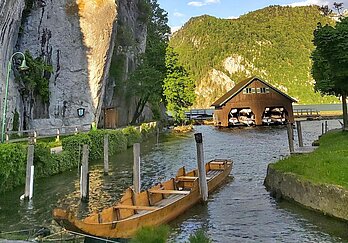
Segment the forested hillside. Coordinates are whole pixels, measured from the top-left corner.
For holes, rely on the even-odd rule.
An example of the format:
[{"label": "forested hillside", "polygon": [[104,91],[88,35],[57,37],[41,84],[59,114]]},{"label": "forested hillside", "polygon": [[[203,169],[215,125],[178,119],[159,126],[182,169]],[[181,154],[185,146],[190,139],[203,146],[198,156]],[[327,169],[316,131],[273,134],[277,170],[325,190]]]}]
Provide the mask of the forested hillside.
[{"label": "forested hillside", "polygon": [[312,42],[314,29],[319,21],[323,24],[334,24],[333,20],[321,13],[317,6],[295,7],[270,6],[266,8],[246,14],[237,19],[220,19],[206,15],[194,18],[187,22],[182,29],[175,33],[169,43],[179,55],[179,60],[191,74],[196,81],[196,89],[197,97],[195,107],[209,107],[214,100],[223,94],[237,82],[249,76],[259,76],[296,99],[302,104],[338,102],[337,98],[328,96],[322,97],[319,93],[315,93],[313,87],[314,81],[311,75],[311,61],[310,56],[314,47]]}]

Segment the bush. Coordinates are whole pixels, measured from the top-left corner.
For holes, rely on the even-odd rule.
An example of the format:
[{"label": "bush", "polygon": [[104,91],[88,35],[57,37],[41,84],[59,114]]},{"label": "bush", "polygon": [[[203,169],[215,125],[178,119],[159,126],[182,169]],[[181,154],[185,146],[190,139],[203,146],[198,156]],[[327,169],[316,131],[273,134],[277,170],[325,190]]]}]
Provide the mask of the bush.
[{"label": "bush", "polygon": [[134,143],[137,143],[141,141],[141,135],[140,131],[133,126],[129,126],[123,129],[122,130],[123,134],[126,136],[127,140],[127,147],[131,147]]},{"label": "bush", "polygon": [[153,227],[143,227],[138,230],[135,236],[131,241],[131,243],[165,243],[169,235],[169,227],[164,225],[155,228]]},{"label": "bush", "polygon": [[25,182],[26,164],[26,146],[19,144],[2,144],[0,147],[0,159],[1,163],[0,170],[0,192],[4,192],[24,183]]},{"label": "bush", "polygon": [[195,234],[191,234],[189,238],[189,243],[210,243],[211,241],[206,235],[204,231],[201,229],[197,231],[196,232]]}]

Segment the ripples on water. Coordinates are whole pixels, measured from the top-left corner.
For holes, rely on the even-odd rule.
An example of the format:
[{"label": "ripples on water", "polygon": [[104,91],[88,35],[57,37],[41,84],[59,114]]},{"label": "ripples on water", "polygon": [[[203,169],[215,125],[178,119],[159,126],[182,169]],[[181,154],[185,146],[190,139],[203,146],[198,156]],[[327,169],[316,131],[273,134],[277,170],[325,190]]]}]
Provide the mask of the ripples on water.
[{"label": "ripples on water", "polygon": [[[186,242],[190,234],[201,228],[216,242],[348,242],[347,224],[312,212],[290,203],[284,202],[277,202],[269,196],[263,185],[268,163],[273,162],[288,154],[286,127],[269,127],[218,129],[208,126],[197,126],[195,132],[203,132],[205,161],[217,158],[231,158],[234,162],[234,168],[231,176],[223,186],[210,195],[208,204],[196,206],[170,224],[172,228],[171,241],[176,242]],[[119,198],[122,191],[132,183],[132,149],[110,159],[111,165],[109,176],[104,176],[102,172],[103,167],[101,161],[92,162],[90,176],[90,200],[88,204],[80,204],[77,170],[69,172],[46,179],[36,180],[35,185],[34,199],[30,203],[18,201],[23,189],[19,188],[13,192],[2,195],[0,199],[0,231],[28,228],[34,225],[43,225],[52,227],[51,210],[57,206],[69,207],[81,216],[110,205]],[[179,135],[165,134],[160,137],[160,142],[157,147],[152,140],[142,145],[142,187],[146,188],[157,182],[171,178],[180,167],[184,166],[188,169],[196,168],[196,148],[193,134]],[[302,127],[305,145],[308,145],[321,134],[321,121],[302,122]],[[329,129],[341,126],[337,120],[333,120],[329,122]]]}]

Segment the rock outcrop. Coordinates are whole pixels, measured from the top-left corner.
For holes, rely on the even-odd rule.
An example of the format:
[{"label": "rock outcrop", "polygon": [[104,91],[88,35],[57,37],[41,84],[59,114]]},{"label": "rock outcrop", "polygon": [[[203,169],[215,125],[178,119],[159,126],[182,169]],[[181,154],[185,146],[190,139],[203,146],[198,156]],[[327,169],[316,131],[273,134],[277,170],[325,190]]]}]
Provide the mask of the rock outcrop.
[{"label": "rock outcrop", "polygon": [[[140,19],[139,0],[70,0],[54,1],[34,0],[33,5],[26,15],[22,17],[24,6],[24,0],[6,1],[0,2],[0,26],[1,30],[0,39],[0,83],[4,92],[6,62],[15,51],[25,52],[27,49],[33,57],[40,57],[54,68],[49,78],[49,102],[43,103],[39,97],[31,98],[20,96],[16,82],[11,74],[8,111],[6,124],[11,130],[14,111],[17,110],[19,114],[19,122],[22,128],[31,129],[38,129],[65,126],[77,126],[84,125],[87,129],[91,123],[99,121],[102,106],[117,106],[125,113],[131,113],[132,105],[124,96],[115,98],[115,85],[123,85],[122,81],[126,80],[128,73],[135,69],[138,53],[145,51],[146,37],[146,26]],[[115,64],[120,57],[124,58],[124,64],[121,71],[118,75],[110,75],[111,63]],[[117,40],[127,38],[131,41],[121,44]],[[84,109],[83,117],[78,115],[77,109]],[[126,117],[119,125],[127,124],[130,120]],[[124,35],[120,37],[116,35]]]},{"label": "rock outcrop", "polygon": [[[1,87],[0,102],[0,110],[2,115],[4,103],[3,103],[5,91],[5,87],[7,74],[7,67],[9,60],[14,52],[14,48],[17,41],[18,33],[21,25],[22,13],[25,5],[23,0],[2,0],[0,3],[0,83]],[[8,95],[9,99],[8,106],[9,114],[13,114],[16,108],[19,107],[19,95],[14,82],[12,72],[11,74],[11,78],[9,81],[9,90]],[[12,124],[13,115],[6,118],[6,124]]]}]

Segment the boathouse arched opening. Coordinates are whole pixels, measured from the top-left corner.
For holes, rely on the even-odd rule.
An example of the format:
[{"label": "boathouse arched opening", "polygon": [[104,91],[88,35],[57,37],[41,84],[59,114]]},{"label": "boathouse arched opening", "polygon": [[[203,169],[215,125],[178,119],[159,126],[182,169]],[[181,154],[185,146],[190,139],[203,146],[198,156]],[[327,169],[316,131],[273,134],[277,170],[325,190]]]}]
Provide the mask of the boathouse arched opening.
[{"label": "boathouse arched opening", "polygon": [[255,125],[255,115],[252,110],[251,108],[247,107],[243,108],[232,108],[229,113],[228,118],[229,126],[246,125],[248,126]]},{"label": "boathouse arched opening", "polygon": [[270,125],[274,124],[277,125],[282,124],[286,124],[288,121],[288,113],[286,109],[282,106],[276,107],[278,106],[275,106],[271,107],[266,107],[262,115],[262,123],[266,125]]}]

